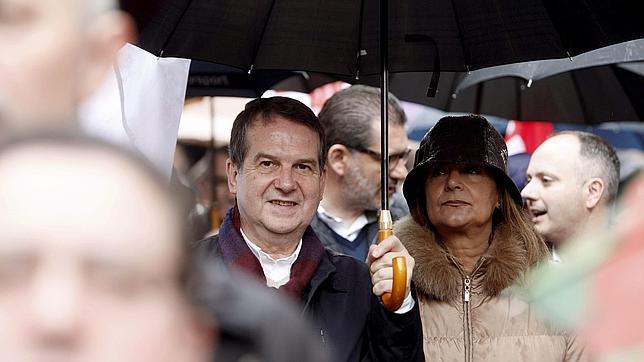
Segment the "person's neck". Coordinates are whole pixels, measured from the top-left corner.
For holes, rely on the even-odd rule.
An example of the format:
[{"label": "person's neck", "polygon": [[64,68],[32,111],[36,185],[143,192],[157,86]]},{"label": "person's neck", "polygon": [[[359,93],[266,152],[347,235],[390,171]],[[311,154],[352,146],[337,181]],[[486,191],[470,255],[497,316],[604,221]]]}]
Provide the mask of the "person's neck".
[{"label": "person's neck", "polygon": [[609,206],[605,203],[601,203],[591,212],[586,221],[585,225],[593,226],[597,225],[597,226],[601,225],[602,226],[606,225],[609,221]]},{"label": "person's neck", "polygon": [[342,206],[341,200],[333,200],[341,193],[333,192],[327,192],[322,200],[320,204],[325,211],[326,212],[334,217],[341,218],[343,223],[348,226],[352,224],[357,218],[364,214],[364,210],[359,210]]},{"label": "person's neck", "polygon": [[476,232],[472,230],[468,232],[448,232],[439,233],[439,236],[446,247],[449,251],[461,264],[465,273],[469,274],[473,271],[480,258],[487,250],[489,246],[492,229],[491,224],[489,227],[477,228]]},{"label": "person's neck", "polygon": [[588,212],[584,218],[576,223],[573,227],[568,230],[567,234],[560,235],[554,240],[547,240],[554,244],[557,249],[568,242],[574,239],[580,235],[590,230],[601,229],[607,227],[609,222],[608,207],[604,204],[600,204],[593,209],[588,211]]},{"label": "person's neck", "polygon": [[279,259],[291,256],[295,251],[299,243],[302,239],[303,233],[277,234],[268,233],[265,235],[259,235],[251,228],[245,226],[243,220],[241,224],[241,229],[246,237],[254,244],[258,246],[262,251],[270,256],[274,259]]}]

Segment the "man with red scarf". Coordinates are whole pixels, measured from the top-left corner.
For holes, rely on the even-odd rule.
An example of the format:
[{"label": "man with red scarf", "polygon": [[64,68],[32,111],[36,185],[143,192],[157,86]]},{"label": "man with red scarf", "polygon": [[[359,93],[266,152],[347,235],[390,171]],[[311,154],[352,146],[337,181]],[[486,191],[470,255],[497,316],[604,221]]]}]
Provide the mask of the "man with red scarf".
[{"label": "man with red scarf", "polygon": [[[319,121],[312,111],[298,101],[282,97],[253,100],[236,118],[231,133],[230,154],[226,164],[229,190],[236,196],[236,204],[225,217],[218,235],[204,240],[199,245],[199,250],[208,257],[221,260],[230,268],[243,271],[300,301],[305,315],[311,319],[320,332],[320,340],[338,361],[380,360],[387,361],[414,361],[422,358],[422,334],[418,309],[409,289],[414,261],[402,244],[393,236],[369,249],[368,265],[347,256],[338,255],[325,249],[309,225],[315,214],[324,190],[326,149],[324,132]],[[377,297],[391,290],[393,273],[390,261],[397,256],[404,256],[408,265],[407,295],[403,304],[396,312],[386,311]]]}]

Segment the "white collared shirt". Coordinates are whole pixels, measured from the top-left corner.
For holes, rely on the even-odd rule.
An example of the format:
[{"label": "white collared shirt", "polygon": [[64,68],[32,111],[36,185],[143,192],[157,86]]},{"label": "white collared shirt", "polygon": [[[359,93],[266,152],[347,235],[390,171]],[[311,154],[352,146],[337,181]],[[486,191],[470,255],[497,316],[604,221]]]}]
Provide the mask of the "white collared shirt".
[{"label": "white collared shirt", "polygon": [[551,261],[557,263],[562,263],[562,261],[560,256],[554,246],[553,245],[551,252]]},{"label": "white collared shirt", "polygon": [[357,237],[364,226],[368,224],[368,219],[364,213],[359,216],[354,222],[349,225],[346,224],[342,218],[337,217],[330,214],[319,204],[317,211],[319,217],[336,233],[342,237],[350,241],[354,241]]},{"label": "white collared shirt", "polygon": [[[251,241],[240,227],[240,231],[244,240],[259,261],[266,279],[267,286],[274,288],[278,288],[286,284],[290,279],[290,273],[292,266],[297,259],[302,246],[302,240],[301,238],[296,249],[290,256],[278,259],[274,259],[268,254],[261,250],[261,248]],[[403,314],[411,310],[414,306],[415,302],[410,292],[404,300],[402,306],[394,313],[399,314]]]},{"label": "white collared shirt", "polygon": [[240,229],[243,238],[253,253],[258,259],[266,279],[267,286],[274,288],[278,288],[286,284],[290,279],[290,275],[291,267],[297,259],[302,246],[302,242],[301,238],[293,254],[283,258],[275,259],[268,254],[261,250],[261,248],[248,239],[245,233]]}]

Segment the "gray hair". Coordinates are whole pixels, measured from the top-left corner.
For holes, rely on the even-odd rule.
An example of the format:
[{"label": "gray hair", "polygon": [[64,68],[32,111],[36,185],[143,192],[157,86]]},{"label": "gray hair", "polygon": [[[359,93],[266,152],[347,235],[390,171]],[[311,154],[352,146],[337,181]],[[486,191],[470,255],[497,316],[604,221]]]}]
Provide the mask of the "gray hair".
[{"label": "gray hair", "polygon": [[580,143],[580,162],[577,167],[577,174],[580,182],[584,182],[589,179],[595,177],[601,178],[605,182],[606,191],[602,197],[607,201],[613,200],[616,196],[618,191],[619,181],[620,161],[614,148],[602,138],[592,133],[577,131],[562,131],[554,135],[564,135],[566,134],[576,136]]},{"label": "gray hair", "polygon": [[[325,130],[328,145],[341,144],[351,148],[367,148],[372,142],[372,128],[374,123],[380,119],[381,93],[379,88],[362,85],[354,85],[333,95],[325,104],[318,116]],[[388,97],[389,111],[389,124],[404,126],[406,122],[406,116],[397,98],[391,92]]]}]

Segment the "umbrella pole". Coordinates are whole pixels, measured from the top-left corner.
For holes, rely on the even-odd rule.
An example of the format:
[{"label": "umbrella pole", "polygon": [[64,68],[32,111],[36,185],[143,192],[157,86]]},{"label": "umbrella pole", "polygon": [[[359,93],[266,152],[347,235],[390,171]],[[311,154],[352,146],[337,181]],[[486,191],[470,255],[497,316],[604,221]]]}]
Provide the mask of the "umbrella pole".
[{"label": "umbrella pole", "polygon": [[380,79],[381,93],[381,183],[381,210],[389,210],[388,183],[388,167],[389,163],[388,146],[388,67],[388,0],[380,0],[380,35],[381,75]]},{"label": "umbrella pole", "polygon": [[[388,46],[388,0],[380,0],[380,26],[381,84],[381,210],[379,218],[379,225],[378,238],[380,242],[393,234],[393,222],[389,208],[388,181],[389,160],[388,147]],[[404,257],[396,257],[392,260],[393,276],[392,293],[384,293],[381,297],[383,303],[386,308],[391,311],[398,310],[403,303],[406,293],[406,262]]]}]

